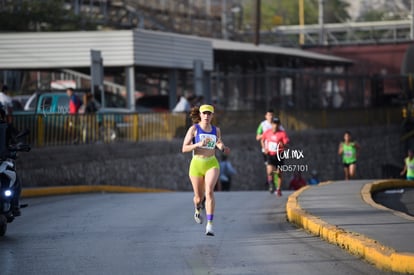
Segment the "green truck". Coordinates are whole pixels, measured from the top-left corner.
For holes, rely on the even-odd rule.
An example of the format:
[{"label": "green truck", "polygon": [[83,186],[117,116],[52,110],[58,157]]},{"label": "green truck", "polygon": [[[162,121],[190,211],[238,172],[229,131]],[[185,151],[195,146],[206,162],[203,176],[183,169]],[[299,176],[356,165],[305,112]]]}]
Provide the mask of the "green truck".
[{"label": "green truck", "polygon": [[[98,111],[93,114],[69,115],[69,98],[65,91],[52,91],[50,92],[36,92],[29,98],[24,107],[24,111],[14,111],[13,116],[14,124],[19,128],[30,128],[33,137],[38,144],[51,143],[84,143],[101,141],[106,142],[114,141],[127,132],[126,128],[132,126],[127,121],[126,117],[134,113],[125,107],[127,103],[123,97],[110,93],[106,93],[105,98],[105,102],[108,107],[101,107],[99,101],[99,97],[95,97],[94,101]],[[76,93],[80,98],[84,97],[82,93]]]}]

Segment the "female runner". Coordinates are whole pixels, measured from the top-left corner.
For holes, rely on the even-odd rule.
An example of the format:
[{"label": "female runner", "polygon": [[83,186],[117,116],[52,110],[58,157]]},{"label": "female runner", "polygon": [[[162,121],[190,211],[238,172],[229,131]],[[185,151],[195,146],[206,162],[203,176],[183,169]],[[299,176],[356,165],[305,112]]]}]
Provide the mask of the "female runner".
[{"label": "female runner", "polygon": [[211,124],[214,114],[214,106],[205,104],[191,109],[190,115],[194,124],[188,130],[183,141],[182,150],[183,153],[192,152],[193,154],[189,169],[189,176],[193,187],[194,195],[193,199],[195,210],[194,218],[197,223],[203,224],[203,216],[201,212],[204,198],[205,196],[205,206],[207,222],[206,229],[206,235],[214,237],[213,224],[215,206],[214,189],[219,176],[219,163],[215,155],[215,148],[219,149],[225,154],[230,154],[230,149],[224,145],[221,139],[221,132],[219,128]]}]

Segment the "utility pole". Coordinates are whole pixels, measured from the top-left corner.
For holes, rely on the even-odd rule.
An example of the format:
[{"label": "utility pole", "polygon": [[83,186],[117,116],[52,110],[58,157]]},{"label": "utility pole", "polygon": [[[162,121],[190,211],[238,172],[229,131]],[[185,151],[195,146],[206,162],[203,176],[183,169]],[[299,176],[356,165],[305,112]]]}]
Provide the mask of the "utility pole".
[{"label": "utility pole", "polygon": [[299,24],[301,27],[301,29],[299,39],[299,44],[302,45],[304,44],[304,35],[303,31],[304,25],[304,0],[299,0]]},{"label": "utility pole", "polygon": [[206,0],[206,13],[208,16],[211,15],[211,0]]},{"label": "utility pole", "polygon": [[79,0],[73,0],[73,10],[75,15],[79,15],[80,13],[80,5]]},{"label": "utility pole", "polygon": [[414,38],[414,0],[411,0],[411,19],[410,34],[410,39],[413,40]]},{"label": "utility pole", "polygon": [[227,2],[226,0],[222,0],[222,34],[224,40],[228,40],[227,22]]},{"label": "utility pole", "polygon": [[261,6],[261,2],[260,0],[256,0],[256,6],[255,29],[255,40],[254,42],[257,47],[260,43],[260,34],[261,16],[261,9],[260,11]]},{"label": "utility pole", "polygon": [[319,38],[319,44],[322,45],[325,43],[324,30],[324,0],[319,0],[319,18],[318,16],[320,29]]}]

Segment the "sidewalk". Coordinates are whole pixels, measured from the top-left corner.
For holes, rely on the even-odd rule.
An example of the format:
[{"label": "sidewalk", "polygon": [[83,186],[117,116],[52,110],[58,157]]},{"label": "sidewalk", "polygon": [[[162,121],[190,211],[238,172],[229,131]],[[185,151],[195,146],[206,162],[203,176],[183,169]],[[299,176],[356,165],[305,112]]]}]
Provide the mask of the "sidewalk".
[{"label": "sidewalk", "polygon": [[323,183],[317,186],[308,186],[290,195],[286,207],[289,221],[332,243],[337,245],[350,252],[365,259],[382,269],[405,273],[414,273],[414,217],[384,207],[375,203],[371,197],[371,192],[388,189],[407,187],[414,187],[414,182],[409,182],[402,180],[357,180],[348,182],[340,181]]}]

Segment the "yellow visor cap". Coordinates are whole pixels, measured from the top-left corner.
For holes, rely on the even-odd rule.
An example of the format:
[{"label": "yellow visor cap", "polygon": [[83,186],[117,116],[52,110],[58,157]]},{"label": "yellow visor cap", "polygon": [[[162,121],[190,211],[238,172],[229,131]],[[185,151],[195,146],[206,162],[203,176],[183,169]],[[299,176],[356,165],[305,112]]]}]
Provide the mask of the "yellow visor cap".
[{"label": "yellow visor cap", "polygon": [[201,105],[199,109],[201,113],[208,111],[209,112],[214,113],[214,107],[211,105],[210,105],[204,104],[206,105]]}]

